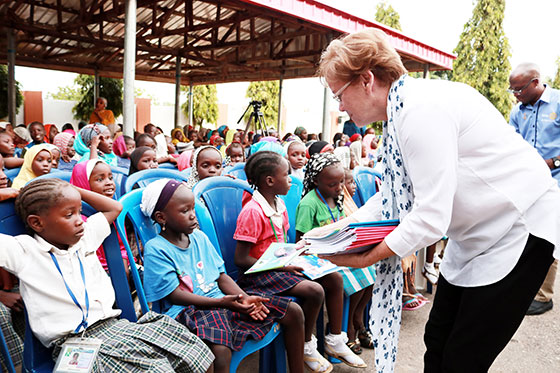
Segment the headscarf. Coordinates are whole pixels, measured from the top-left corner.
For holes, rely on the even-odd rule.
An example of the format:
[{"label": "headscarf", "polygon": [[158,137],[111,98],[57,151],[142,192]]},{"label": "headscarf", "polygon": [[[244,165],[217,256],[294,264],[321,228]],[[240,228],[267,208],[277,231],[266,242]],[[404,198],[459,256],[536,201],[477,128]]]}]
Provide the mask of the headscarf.
[{"label": "headscarf", "polygon": [[130,165],[129,172],[128,176],[129,176],[139,171],[138,167],[138,163],[142,157],[145,152],[150,150],[153,151],[152,147],[142,146],[141,147],[135,148],[135,150],[131,153],[130,158]]},{"label": "headscarf", "polygon": [[334,147],[332,145],[325,141],[314,141],[307,149],[306,156],[309,160],[315,154],[319,153],[323,153],[330,152],[334,151]]},{"label": "headscarf", "polygon": [[53,145],[43,143],[45,144],[32,145],[26,152],[24,156],[24,162],[17,176],[13,181],[12,188],[16,189],[20,189],[31,180],[37,177],[39,175],[35,175],[32,169],[32,165],[33,161],[38,154],[39,153],[44,150],[48,151],[50,153],[49,147]]},{"label": "headscarf", "polygon": [[176,133],[180,132],[183,136],[183,139],[186,139],[186,137],[182,129],[178,128],[176,128],[171,131],[171,133],[172,141],[173,145],[177,146],[177,143],[181,142],[185,142],[186,141],[182,141],[175,138]]},{"label": "headscarf", "polygon": [[278,143],[279,142],[260,141],[260,142],[250,146],[250,153],[251,155],[257,152],[266,150],[267,151],[272,151],[277,153],[284,157],[286,156],[286,152],[283,146]]},{"label": "headscarf", "polygon": [[50,143],[50,131],[53,126],[58,129],[55,124],[45,124],[44,126],[45,132],[45,136],[44,138],[45,142]]},{"label": "headscarf", "polygon": [[234,136],[236,135],[237,131],[229,130],[227,131],[225,138],[225,145],[228,145],[232,143],[233,141]]},{"label": "headscarf", "polygon": [[140,208],[144,215],[155,220],[153,215],[156,211],[160,211],[165,208],[174,193],[183,183],[179,181],[170,179],[160,179],[149,184],[142,193],[142,200],[140,206]]},{"label": "headscarf", "polygon": [[361,137],[362,136],[358,133],[356,133],[352,135],[349,139],[350,142],[354,142],[360,139]]},{"label": "headscarf", "polygon": [[89,179],[95,167],[98,163],[106,163],[99,159],[92,159],[85,162],[79,163],[75,165],[72,171],[72,175],[70,180],[70,184],[86,190],[91,190]]},{"label": "headscarf", "polygon": [[93,138],[93,137],[97,136],[102,133],[109,130],[107,126],[104,125],[99,123],[94,123],[96,124],[91,124],[86,126],[80,130],[79,135],[83,141],[83,142],[89,149],[89,146]]},{"label": "headscarf", "polygon": [[89,152],[89,147],[86,145],[81,136],[81,132],[80,130],[75,138],[75,140],[73,146],[76,152],[79,156],[83,156],[86,152]]},{"label": "headscarf", "polygon": [[363,165],[362,164],[362,145],[361,141],[355,141],[351,143],[349,147],[351,152],[353,153],[359,166]]},{"label": "headscarf", "polygon": [[211,146],[215,146],[215,141],[220,138],[222,137],[219,135],[214,135],[210,137],[209,143]]},{"label": "headscarf", "polygon": [[53,144],[59,148],[61,152],[61,158],[63,157],[67,157],[68,155],[68,145],[70,141],[74,137],[72,134],[63,132],[56,135],[53,141]]},{"label": "headscarf", "polygon": [[74,135],[72,136],[76,136],[76,133],[74,129],[67,129],[62,132],[63,133],[68,133]]},{"label": "headscarf", "polygon": [[[75,151],[82,156],[81,162],[89,159],[90,155],[90,151],[89,146],[93,138],[104,132],[109,130],[107,126],[97,123],[95,124],[91,124],[84,127],[80,131],[74,144]],[[118,161],[117,156],[113,153],[103,153],[98,150],[98,157],[105,161],[105,162],[111,166],[118,166]],[[83,151],[82,145],[86,145],[88,147],[83,154],[79,153],[78,148]],[[81,138],[81,142],[79,141]]]},{"label": "headscarf", "polygon": [[127,148],[125,140],[123,135],[120,135],[114,140],[113,145],[113,150],[114,154],[120,157],[127,151]]},{"label": "headscarf", "polygon": [[191,167],[191,162],[194,151],[194,149],[188,149],[184,151],[183,151],[177,159],[177,166],[179,171],[183,171],[183,170],[188,168]]},{"label": "headscarf", "polygon": [[200,179],[197,169],[197,167],[198,157],[201,152],[206,149],[214,149],[222,158],[222,155],[218,149],[213,146],[209,145],[205,145],[198,148],[194,153],[192,159],[192,170],[186,183],[186,186],[191,190],[194,186]]},{"label": "headscarf", "polygon": [[298,143],[304,146],[305,148],[305,145],[301,140],[299,137],[294,137],[292,136],[286,140],[283,145],[284,151],[285,149],[286,157],[289,153],[289,148],[293,145],[297,143]]},{"label": "headscarf", "polygon": [[366,150],[366,157],[368,158],[368,162],[370,160],[375,160],[376,150],[371,147],[372,140],[376,138],[376,134],[368,134],[363,137],[362,144],[365,148]]},{"label": "headscarf", "polygon": [[32,139],[29,132],[27,128],[23,127],[17,127],[15,128],[14,129],[14,133],[23,140],[27,142],[28,143],[32,141]]},{"label": "headscarf", "polygon": [[225,135],[224,133],[227,129],[229,133],[229,129],[227,125],[223,125],[221,126],[217,129],[218,131],[219,136],[220,136],[225,139]]},{"label": "headscarf", "polygon": [[294,134],[298,136],[299,138],[299,135],[303,132],[307,130],[302,126],[299,126],[294,130]]},{"label": "headscarf", "polygon": [[[331,153],[317,153],[312,156],[306,167],[305,176],[303,182],[303,189],[302,198],[309,192],[315,190],[317,187],[316,180],[319,174],[327,167],[332,165],[341,163],[337,156]],[[343,207],[344,195],[341,193],[335,203],[340,212],[343,212]]]}]

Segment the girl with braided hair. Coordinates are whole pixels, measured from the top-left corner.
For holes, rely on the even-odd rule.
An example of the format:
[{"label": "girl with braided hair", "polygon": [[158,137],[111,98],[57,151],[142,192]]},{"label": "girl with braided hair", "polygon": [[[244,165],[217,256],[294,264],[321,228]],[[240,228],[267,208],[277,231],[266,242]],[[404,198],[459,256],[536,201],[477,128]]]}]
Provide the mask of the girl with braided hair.
[{"label": "girl with braided hair", "polygon": [[[301,306],[305,316],[304,327],[304,360],[308,368],[314,372],[331,372],[332,366],[317,350],[317,340],[312,333],[320,310],[326,298],[331,332],[325,337],[327,353],[336,356],[352,367],[366,367],[365,363],[345,345],[344,336],[341,332],[342,316],[342,276],[338,273],[332,273],[314,281],[306,280],[301,274],[302,269],[294,266],[287,266],[280,269],[247,275],[241,274],[237,281],[245,291],[273,295],[294,296],[301,300]],[[258,151],[248,158],[245,167],[248,182],[255,188],[252,199],[246,203],[239,215],[237,222],[237,228],[233,238],[237,240],[235,263],[243,272],[253,265],[273,242],[286,242],[289,225],[288,215],[283,201],[276,196],[287,194],[290,188],[289,167],[288,161],[278,153],[271,151]]]}]

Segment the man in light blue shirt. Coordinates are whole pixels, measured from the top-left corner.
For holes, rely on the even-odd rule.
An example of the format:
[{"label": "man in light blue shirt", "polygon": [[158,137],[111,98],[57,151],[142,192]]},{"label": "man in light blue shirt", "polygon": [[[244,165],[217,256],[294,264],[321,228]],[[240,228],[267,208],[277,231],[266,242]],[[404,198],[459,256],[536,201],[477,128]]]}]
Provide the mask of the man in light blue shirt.
[{"label": "man in light blue shirt", "polygon": [[[537,150],[551,170],[552,176],[560,183],[560,91],[548,86],[541,81],[538,65],[531,63],[522,63],[510,75],[510,90],[519,102],[510,113],[510,123],[523,138]],[[552,299],[557,268],[557,259],[551,266],[543,284],[528,310],[526,315],[537,315],[549,311],[553,306]]]}]

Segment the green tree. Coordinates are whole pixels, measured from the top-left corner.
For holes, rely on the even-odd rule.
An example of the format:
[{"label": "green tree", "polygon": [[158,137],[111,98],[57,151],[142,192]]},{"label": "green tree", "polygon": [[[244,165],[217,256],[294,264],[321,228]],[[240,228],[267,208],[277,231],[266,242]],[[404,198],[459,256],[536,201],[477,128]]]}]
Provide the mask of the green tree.
[{"label": "green tree", "polygon": [[47,98],[58,100],[75,101],[79,101],[81,97],[81,94],[79,88],[67,86],[62,86],[64,87],[58,87],[58,91],[54,93],[50,92],[47,94]]},{"label": "green tree", "polygon": [[[0,65],[0,118],[6,117],[9,115],[8,108],[8,69],[6,65]],[[23,96],[21,92],[21,88],[19,82],[15,81],[16,95],[16,113],[19,112],[19,109],[23,102]]]},{"label": "green tree", "polygon": [[[216,124],[218,117],[218,102],[216,85],[198,85],[193,87],[193,117],[194,125],[197,126],[202,127],[204,122]],[[181,107],[184,113],[188,118],[188,99]],[[189,92],[189,87],[183,86],[180,89],[185,92]]]},{"label": "green tree", "polygon": [[[273,127],[276,128],[278,117],[278,107],[279,85],[279,81],[261,81],[251,82],[247,90],[246,97],[250,98],[251,101],[261,101],[262,103],[261,111],[267,128]],[[248,120],[252,109],[247,111],[245,120]]]},{"label": "green tree", "polygon": [[383,1],[377,5],[376,10],[375,19],[376,21],[400,31],[402,31],[400,23],[400,16],[396,10],[390,5]]},{"label": "green tree", "polygon": [[[94,109],[94,76],[90,75],[80,74],[75,78],[75,84],[78,85],[79,95],[79,101],[73,108],[74,118],[87,121],[89,120],[90,116]],[[123,81],[119,79],[100,77],[100,96],[107,99],[107,109],[110,109],[113,113],[115,118],[121,115],[123,111]]]},{"label": "green tree", "polygon": [[554,79],[551,83],[551,87],[556,89],[560,89],[560,57],[556,59],[557,69],[556,74]]},{"label": "green tree", "polygon": [[465,83],[475,88],[489,100],[507,119],[514,100],[513,96],[507,92],[511,67],[509,60],[510,54],[509,42],[503,29],[503,23],[505,7],[505,0],[478,0],[475,5],[471,19],[465,25],[458,44],[453,52],[458,56],[453,65],[452,80]]}]

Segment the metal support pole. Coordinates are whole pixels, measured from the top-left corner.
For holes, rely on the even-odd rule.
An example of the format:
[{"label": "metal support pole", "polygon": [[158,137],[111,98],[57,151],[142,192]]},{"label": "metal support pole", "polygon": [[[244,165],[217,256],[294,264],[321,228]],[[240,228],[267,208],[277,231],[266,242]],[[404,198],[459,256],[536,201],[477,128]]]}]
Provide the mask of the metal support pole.
[{"label": "metal support pole", "polygon": [[277,132],[279,137],[282,138],[281,133],[281,117],[282,109],[281,111],[282,105],[282,97],[283,81],[283,77],[281,77],[279,81],[279,85],[278,104],[278,113]]},{"label": "metal support pole", "polygon": [[15,37],[12,29],[8,29],[7,32],[8,46],[7,50],[8,68],[8,120],[15,128],[16,124],[16,96],[15,73],[15,56],[16,54]]},{"label": "metal support pole", "polygon": [[423,73],[423,77],[424,79],[428,79],[429,77],[429,69],[430,65],[428,64],[424,64],[423,66],[424,70]]},{"label": "metal support pole", "polygon": [[189,87],[188,100],[188,124],[194,127],[193,120],[193,84],[191,80]]},{"label": "metal support pole", "polygon": [[97,100],[100,96],[100,86],[99,73],[97,67],[96,67],[94,71],[94,107],[96,106]]},{"label": "metal support pole", "polygon": [[176,66],[175,83],[176,84],[175,91],[175,108],[174,127],[176,128],[180,128],[180,123],[179,125],[180,117],[180,98],[181,76],[181,57],[177,56],[176,62]]},{"label": "metal support pole", "polygon": [[136,0],[126,0],[125,21],[125,31],[124,54],[123,80],[124,90],[123,100],[124,134],[133,137],[134,135],[135,124],[134,122],[135,118],[134,91],[135,69],[136,45],[136,18],[137,4]]},{"label": "metal support pole", "polygon": [[325,141],[330,142],[330,120],[329,99],[328,94],[329,96],[329,88],[325,86],[324,89],[323,105],[322,136],[322,140]]}]

